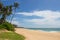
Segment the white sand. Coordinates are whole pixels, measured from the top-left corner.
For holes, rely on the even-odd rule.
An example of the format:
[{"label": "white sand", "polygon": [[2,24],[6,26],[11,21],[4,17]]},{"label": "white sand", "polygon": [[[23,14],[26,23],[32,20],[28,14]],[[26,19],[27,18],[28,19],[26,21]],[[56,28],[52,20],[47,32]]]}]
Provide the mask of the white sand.
[{"label": "white sand", "polygon": [[15,32],[19,34],[21,34],[27,38],[24,40],[60,40],[60,32],[50,32],[52,33],[48,32],[44,32],[40,31],[31,30],[20,28],[14,28],[17,30]]}]

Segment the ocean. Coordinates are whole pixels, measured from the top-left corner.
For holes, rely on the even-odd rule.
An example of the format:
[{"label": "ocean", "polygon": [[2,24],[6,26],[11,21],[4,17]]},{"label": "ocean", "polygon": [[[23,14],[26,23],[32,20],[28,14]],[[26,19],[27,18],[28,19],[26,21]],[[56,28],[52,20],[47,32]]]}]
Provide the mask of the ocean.
[{"label": "ocean", "polygon": [[60,32],[60,28],[28,28],[26,29],[35,30],[45,31],[50,32]]}]

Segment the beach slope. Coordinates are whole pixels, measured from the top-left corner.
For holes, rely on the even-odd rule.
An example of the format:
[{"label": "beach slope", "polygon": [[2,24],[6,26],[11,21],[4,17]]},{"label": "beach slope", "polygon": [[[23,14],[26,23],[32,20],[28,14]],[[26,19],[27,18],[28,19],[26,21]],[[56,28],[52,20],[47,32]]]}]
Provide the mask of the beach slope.
[{"label": "beach slope", "polygon": [[26,37],[25,40],[60,40],[60,32],[46,32],[34,30],[30,30],[21,28],[15,28],[16,31],[15,32],[22,35]]}]

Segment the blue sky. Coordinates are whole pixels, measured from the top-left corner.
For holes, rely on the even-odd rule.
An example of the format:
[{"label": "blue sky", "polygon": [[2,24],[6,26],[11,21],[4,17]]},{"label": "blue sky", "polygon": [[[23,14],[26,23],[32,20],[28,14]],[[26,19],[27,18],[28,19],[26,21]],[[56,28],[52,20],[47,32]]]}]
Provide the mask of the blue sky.
[{"label": "blue sky", "polygon": [[[3,0],[1,1],[5,4],[3,5],[9,5],[14,3],[14,1],[18,2],[20,4],[16,11],[16,12],[13,11],[13,13],[16,13],[16,14],[13,19],[12,23],[22,27],[35,28],[60,28],[60,0]],[[7,20],[10,21],[10,19]]]}]

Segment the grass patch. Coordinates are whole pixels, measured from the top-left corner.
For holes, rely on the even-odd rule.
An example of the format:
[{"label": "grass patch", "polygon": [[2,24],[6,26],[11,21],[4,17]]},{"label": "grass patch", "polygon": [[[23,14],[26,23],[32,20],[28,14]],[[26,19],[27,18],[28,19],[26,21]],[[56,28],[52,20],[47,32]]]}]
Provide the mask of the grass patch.
[{"label": "grass patch", "polygon": [[25,38],[25,37],[14,32],[1,32],[0,35],[0,40],[24,40]]}]

